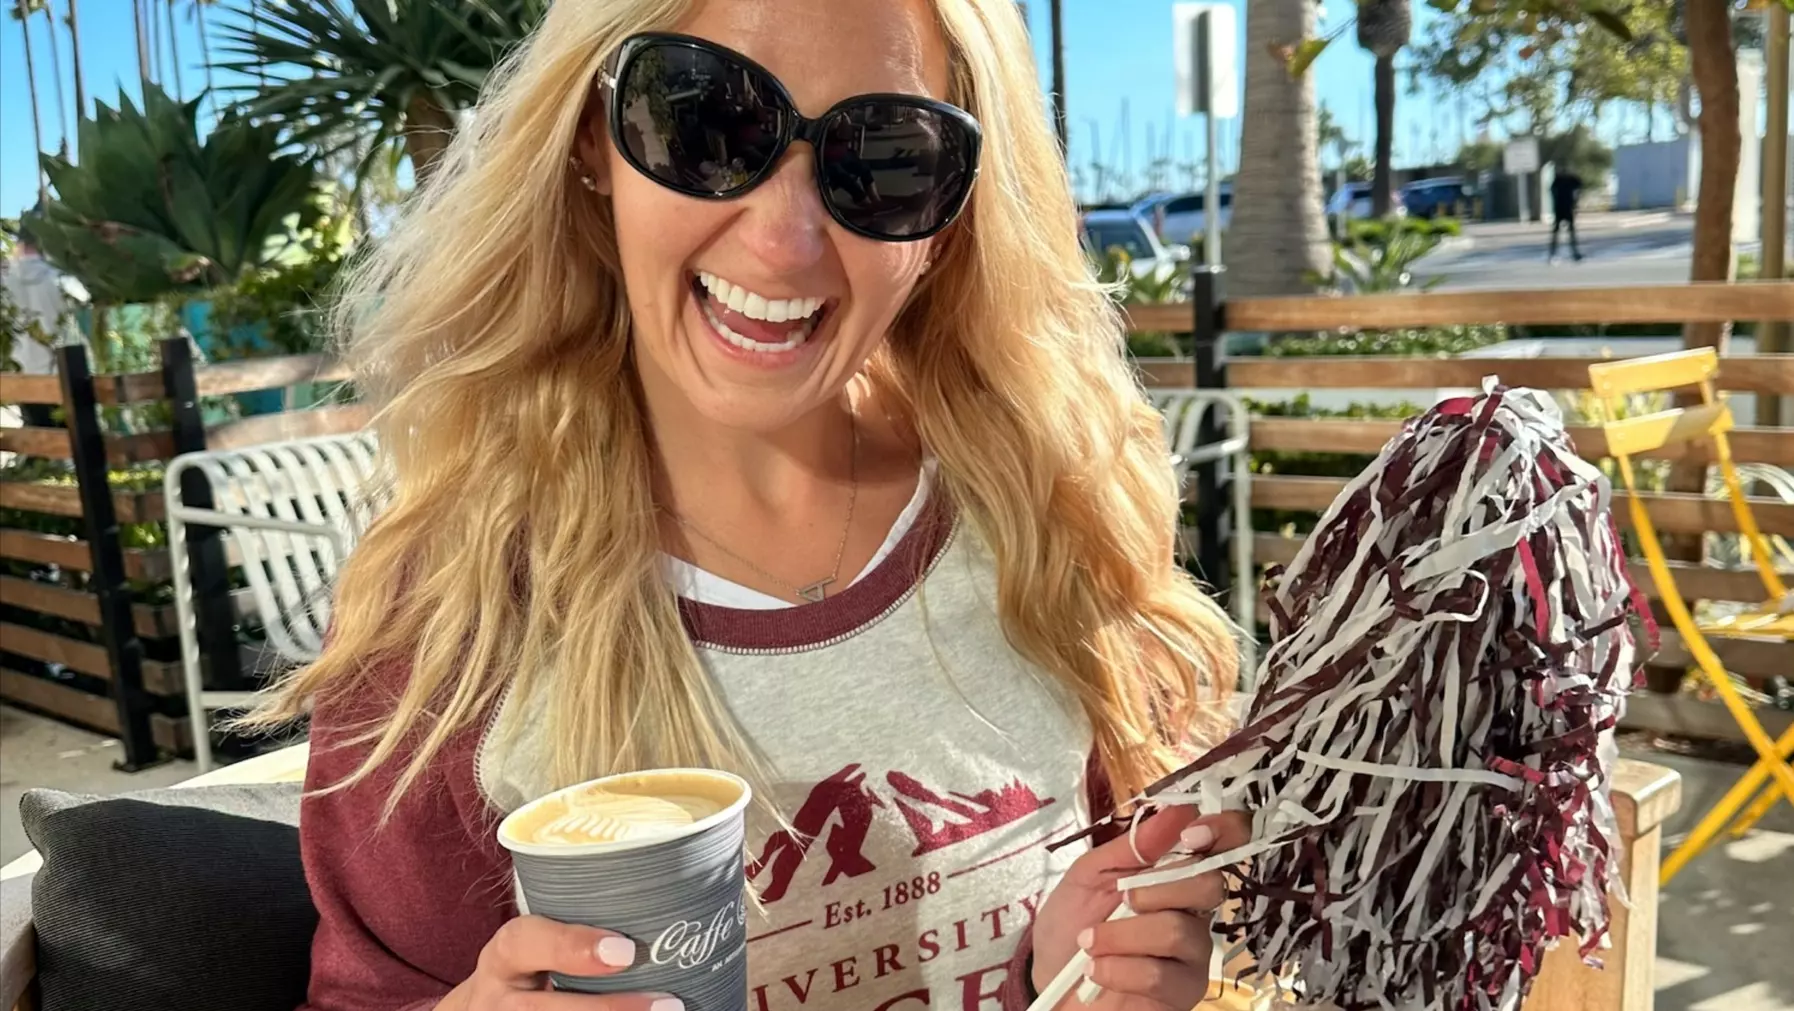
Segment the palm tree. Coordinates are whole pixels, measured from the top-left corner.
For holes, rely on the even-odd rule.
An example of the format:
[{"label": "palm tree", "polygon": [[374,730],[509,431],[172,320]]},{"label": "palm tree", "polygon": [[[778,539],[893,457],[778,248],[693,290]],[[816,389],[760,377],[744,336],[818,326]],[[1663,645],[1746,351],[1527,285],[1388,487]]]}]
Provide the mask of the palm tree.
[{"label": "palm tree", "polygon": [[1409,0],[1359,0],[1357,35],[1359,45],[1375,57],[1375,101],[1377,128],[1372,204],[1372,214],[1379,218],[1389,215],[1393,204],[1392,158],[1395,129],[1396,79],[1395,56],[1409,41],[1412,31],[1412,15]]},{"label": "palm tree", "polygon": [[202,53],[207,93],[211,95],[215,114],[217,110],[217,102],[212,74],[212,58],[209,47],[208,26],[205,14],[205,8],[217,0],[192,0],[191,5],[192,16],[195,21]]},{"label": "palm tree", "polygon": [[[27,80],[35,142],[35,152],[42,152],[44,148],[39,98],[37,88],[34,59],[29,30],[29,20],[34,5],[28,0],[16,0],[9,14],[20,24],[23,40],[27,74]],[[37,168],[37,175],[40,204],[48,200],[48,191],[41,168]]]},{"label": "palm tree", "polygon": [[1065,80],[1062,0],[1050,0],[1050,43],[1052,51],[1052,97],[1056,132],[1062,152],[1068,149],[1067,120]]},{"label": "palm tree", "polygon": [[[260,35],[262,31],[262,23],[259,0],[247,0],[249,18],[253,33]],[[255,75],[258,87],[267,87],[266,66],[258,63],[255,70]]]},{"label": "palm tree", "polygon": [[166,32],[175,85],[175,96],[177,100],[184,98],[184,88],[181,83],[180,60],[174,12],[174,0],[165,0],[164,7]]},{"label": "palm tree", "polygon": [[1228,228],[1228,294],[1250,296],[1303,293],[1315,289],[1313,278],[1324,271],[1330,258],[1318,166],[1316,101],[1312,74],[1291,75],[1286,55],[1316,30],[1316,4],[1311,0],[1253,0],[1247,6],[1246,76],[1240,162],[1235,181],[1234,213]]},{"label": "palm tree", "polygon": [[69,152],[69,141],[71,136],[60,62],[59,48],[55,27],[56,20],[53,0],[41,0],[35,7],[43,12],[45,17],[57,110],[56,120],[60,131],[61,139],[59,150],[65,157]]},{"label": "palm tree", "polygon": [[459,111],[472,105],[490,69],[540,21],[549,0],[493,0],[459,7],[434,0],[397,0],[349,5],[333,0],[292,0],[258,9],[254,22],[227,24],[218,68],[246,76],[268,72],[263,84],[241,89],[247,114],[287,126],[296,140],[327,156],[351,145],[371,156],[393,138],[401,137],[417,178],[426,181],[456,132]]},{"label": "palm tree", "polygon": [[77,122],[87,114],[87,109],[81,55],[81,45],[78,27],[77,0],[68,0],[68,15],[65,23],[68,30],[71,42],[74,87],[76,98],[75,118]]},{"label": "palm tree", "polygon": [[1332,112],[1330,107],[1323,102],[1318,111],[1316,135],[1319,149],[1324,152],[1330,148],[1339,154],[1342,161],[1353,145],[1343,126]]},{"label": "palm tree", "polygon": [[144,15],[143,0],[132,0],[136,46],[141,80],[148,81],[152,79],[151,67]]},{"label": "palm tree", "polygon": [[158,0],[141,0],[146,28],[146,36],[156,81],[159,85],[167,80],[164,51],[161,38],[162,30],[156,7]]}]

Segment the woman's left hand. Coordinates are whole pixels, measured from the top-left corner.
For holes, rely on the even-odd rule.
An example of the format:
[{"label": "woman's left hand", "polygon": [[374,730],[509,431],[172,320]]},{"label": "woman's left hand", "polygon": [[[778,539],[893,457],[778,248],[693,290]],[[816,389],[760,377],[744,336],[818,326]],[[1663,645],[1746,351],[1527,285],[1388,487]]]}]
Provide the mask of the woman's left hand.
[{"label": "woman's left hand", "polygon": [[1135,835],[1138,857],[1126,834],[1088,852],[1076,861],[1042,906],[1033,925],[1033,981],[1035,992],[1041,992],[1081,947],[1093,957],[1087,976],[1103,988],[1103,994],[1092,1007],[1106,1011],[1189,1011],[1208,996],[1212,948],[1210,919],[1226,897],[1220,871],[1129,892],[1126,897],[1136,916],[1111,922],[1107,920],[1123,899],[1116,882],[1149,867],[1176,847],[1202,854],[1224,852],[1248,841],[1251,821],[1244,813],[1228,812],[1198,818],[1189,807],[1162,811],[1141,824]]}]

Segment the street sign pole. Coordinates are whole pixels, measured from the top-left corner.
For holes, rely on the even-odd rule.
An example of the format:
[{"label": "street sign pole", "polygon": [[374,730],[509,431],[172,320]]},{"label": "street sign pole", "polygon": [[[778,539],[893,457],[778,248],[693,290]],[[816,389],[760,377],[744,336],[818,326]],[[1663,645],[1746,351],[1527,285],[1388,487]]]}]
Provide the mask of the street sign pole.
[{"label": "street sign pole", "polygon": [[1213,267],[1222,264],[1220,121],[1238,114],[1239,92],[1236,55],[1237,22],[1234,8],[1220,3],[1176,3],[1173,8],[1174,61],[1178,83],[1178,112],[1183,115],[1202,114],[1205,120],[1206,178],[1203,201],[1204,235],[1202,262]]},{"label": "street sign pole", "polygon": [[1541,165],[1537,138],[1528,137],[1510,141],[1504,149],[1504,170],[1516,180],[1519,216],[1520,223],[1531,222],[1530,177],[1540,171]]},{"label": "street sign pole", "polygon": [[1205,116],[1206,128],[1206,154],[1208,169],[1204,201],[1206,210],[1204,216],[1205,230],[1203,263],[1213,266],[1223,264],[1220,223],[1220,167],[1218,154],[1219,144],[1219,117],[1211,111]]}]

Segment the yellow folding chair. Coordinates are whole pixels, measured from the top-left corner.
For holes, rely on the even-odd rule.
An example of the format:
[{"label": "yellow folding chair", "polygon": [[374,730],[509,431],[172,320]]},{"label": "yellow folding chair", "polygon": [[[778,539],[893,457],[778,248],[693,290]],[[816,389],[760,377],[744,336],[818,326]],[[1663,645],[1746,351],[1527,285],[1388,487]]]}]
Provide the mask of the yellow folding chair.
[{"label": "yellow folding chair", "polygon": [[[1664,606],[1688,650],[1760,758],[1701,820],[1692,833],[1662,864],[1659,883],[1665,884],[1730,823],[1736,835],[1747,829],[1781,797],[1794,804],[1794,728],[1773,741],[1731,681],[1707,637],[1759,636],[1794,640],[1794,599],[1774,568],[1774,556],[1751,511],[1732,457],[1726,433],[1734,427],[1730,409],[1713,391],[1719,356],[1709,347],[1590,366],[1590,384],[1596,400],[1601,406],[1608,453],[1615,459],[1628,496],[1633,527]],[[1677,586],[1654,527],[1636,486],[1633,457],[1668,447],[1709,440],[1729,493],[1733,514],[1762,582],[1767,603],[1721,619],[1696,621]],[[1626,396],[1698,386],[1702,404],[1624,417],[1621,404]]]}]

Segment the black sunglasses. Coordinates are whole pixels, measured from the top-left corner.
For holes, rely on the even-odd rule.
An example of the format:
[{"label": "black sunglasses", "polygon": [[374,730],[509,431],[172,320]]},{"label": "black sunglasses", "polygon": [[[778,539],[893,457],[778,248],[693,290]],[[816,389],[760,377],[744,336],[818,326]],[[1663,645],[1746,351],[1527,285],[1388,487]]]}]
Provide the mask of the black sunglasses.
[{"label": "black sunglasses", "polygon": [[704,199],[731,199],[745,194],[771,176],[791,142],[802,140],[814,148],[818,186],[824,206],[838,223],[856,234],[883,241],[912,241],[932,236],[951,224],[964,207],[977,174],[982,132],[972,115],[947,103],[912,95],[870,94],[844,99],[814,120],[800,114],[785,87],[769,72],[746,57],[707,40],[670,33],[642,33],[625,40],[601,81],[608,91],[608,125],[614,144],[637,171],[676,192]]}]

